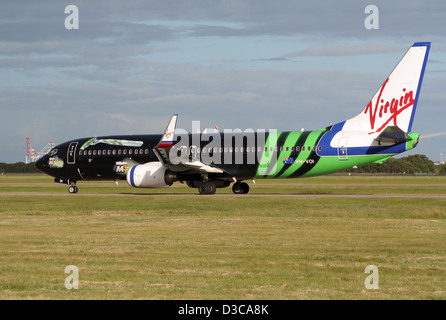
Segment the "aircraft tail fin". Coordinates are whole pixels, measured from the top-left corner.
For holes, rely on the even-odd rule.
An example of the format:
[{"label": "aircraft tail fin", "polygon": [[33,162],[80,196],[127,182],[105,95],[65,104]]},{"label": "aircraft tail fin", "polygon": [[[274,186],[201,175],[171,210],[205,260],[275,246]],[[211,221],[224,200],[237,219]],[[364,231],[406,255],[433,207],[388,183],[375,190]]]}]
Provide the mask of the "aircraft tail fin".
[{"label": "aircraft tail fin", "polygon": [[426,65],[431,43],[429,42],[417,42],[412,45],[401,60],[376,93],[371,100],[360,114],[342,123],[336,124],[337,128],[344,130],[363,131],[368,131],[369,134],[378,134],[390,126],[398,127],[401,130],[406,133],[411,131]]}]

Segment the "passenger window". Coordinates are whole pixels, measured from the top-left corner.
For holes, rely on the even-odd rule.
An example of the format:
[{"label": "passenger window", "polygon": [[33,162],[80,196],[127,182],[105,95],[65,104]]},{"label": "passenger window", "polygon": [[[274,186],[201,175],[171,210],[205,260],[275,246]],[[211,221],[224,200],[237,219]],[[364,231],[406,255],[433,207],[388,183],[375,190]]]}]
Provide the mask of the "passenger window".
[{"label": "passenger window", "polygon": [[113,150],[113,155],[116,155],[116,150]]},{"label": "passenger window", "polygon": [[118,151],[118,155],[121,155],[122,154],[122,150],[120,148]]},{"label": "passenger window", "polygon": [[101,150],[98,150],[98,154],[99,156],[103,153],[102,152]]},{"label": "passenger window", "polygon": [[107,150],[107,155],[111,155],[111,150],[109,150],[111,149]]},{"label": "passenger window", "polygon": [[305,151],[305,147],[303,145],[302,150],[303,151]]},{"label": "passenger window", "polygon": [[124,149],[123,152],[124,155],[128,154],[127,153],[127,149]]},{"label": "passenger window", "polygon": [[93,155],[97,155],[97,151],[95,150],[93,150]]},{"label": "passenger window", "polygon": [[319,146],[318,149],[318,151],[322,151],[322,146]]},{"label": "passenger window", "polygon": [[149,153],[149,149],[145,149],[145,154],[148,155]]},{"label": "passenger window", "polygon": [[90,149],[88,152],[88,155],[91,155],[92,153],[92,151]]}]

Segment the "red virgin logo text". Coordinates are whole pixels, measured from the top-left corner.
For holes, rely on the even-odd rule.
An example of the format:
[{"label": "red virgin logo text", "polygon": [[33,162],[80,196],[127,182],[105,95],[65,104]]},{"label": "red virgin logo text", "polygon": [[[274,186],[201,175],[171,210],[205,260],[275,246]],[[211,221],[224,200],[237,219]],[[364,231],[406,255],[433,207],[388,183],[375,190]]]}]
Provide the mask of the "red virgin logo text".
[{"label": "red virgin logo text", "polygon": [[[403,88],[401,96],[398,98],[394,98],[391,100],[385,101],[381,98],[385,88],[389,80],[389,77],[384,83],[380,90],[378,97],[374,106],[371,100],[369,104],[368,104],[363,114],[369,114],[370,124],[372,132],[368,133],[370,134],[382,131],[391,121],[393,121],[393,125],[397,126],[397,120],[399,115],[405,110],[410,107],[414,105],[413,91],[406,92],[406,88]],[[380,119],[385,119],[384,123],[377,129],[375,131],[375,124],[377,117]]]}]

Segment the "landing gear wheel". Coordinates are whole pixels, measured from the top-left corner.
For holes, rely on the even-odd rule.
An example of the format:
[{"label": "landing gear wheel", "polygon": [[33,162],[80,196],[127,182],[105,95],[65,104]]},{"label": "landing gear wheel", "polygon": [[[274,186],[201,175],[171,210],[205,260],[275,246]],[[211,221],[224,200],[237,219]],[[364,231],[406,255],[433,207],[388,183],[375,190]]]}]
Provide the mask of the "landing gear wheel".
[{"label": "landing gear wheel", "polygon": [[216,187],[213,183],[209,182],[203,182],[205,183],[201,183],[198,189],[200,194],[215,194],[216,190]]},{"label": "landing gear wheel", "polygon": [[237,182],[233,185],[232,189],[234,194],[247,194],[249,191],[249,186],[247,183],[243,182]]},{"label": "landing gear wheel", "polygon": [[74,185],[71,185],[68,189],[69,193],[77,193],[78,191],[78,187]]}]

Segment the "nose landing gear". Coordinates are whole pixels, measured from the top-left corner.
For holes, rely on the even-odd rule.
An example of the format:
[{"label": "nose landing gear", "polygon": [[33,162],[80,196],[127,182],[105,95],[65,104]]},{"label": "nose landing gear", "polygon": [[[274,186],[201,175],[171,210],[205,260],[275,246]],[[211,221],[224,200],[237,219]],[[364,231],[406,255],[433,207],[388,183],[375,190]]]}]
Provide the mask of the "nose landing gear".
[{"label": "nose landing gear", "polygon": [[78,188],[76,185],[76,181],[75,179],[59,178],[55,178],[55,180],[53,180],[57,183],[60,183],[69,185],[68,192],[72,194],[78,192]]},{"label": "nose landing gear", "polygon": [[69,193],[77,193],[78,191],[78,187],[75,185],[70,185],[68,189]]}]

